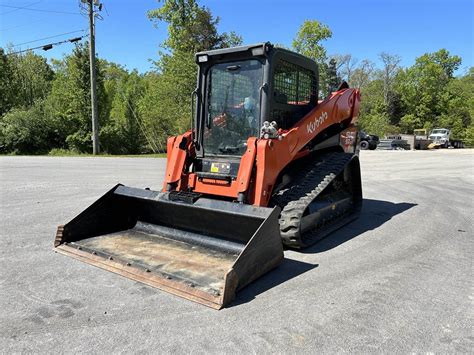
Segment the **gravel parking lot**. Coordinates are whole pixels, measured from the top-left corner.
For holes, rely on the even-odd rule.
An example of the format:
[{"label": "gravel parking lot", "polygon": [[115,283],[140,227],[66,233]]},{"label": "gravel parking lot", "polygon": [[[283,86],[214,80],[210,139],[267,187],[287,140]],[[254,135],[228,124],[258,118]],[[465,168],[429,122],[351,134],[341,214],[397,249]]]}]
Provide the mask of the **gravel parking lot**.
[{"label": "gravel parking lot", "polygon": [[55,253],[52,249],[56,226],[68,221],[118,182],[131,186],[161,189],[166,159],[119,158],[0,157],[0,348],[2,353],[20,352],[49,353],[91,352],[96,353],[136,352],[223,353],[248,352],[257,353],[360,352],[473,353],[473,276],[474,150],[460,150],[412,151],[362,151],[361,156],[363,173],[364,205],[361,217],[318,244],[302,252],[285,251],[285,261],[279,268],[245,288],[230,307],[216,311]]}]

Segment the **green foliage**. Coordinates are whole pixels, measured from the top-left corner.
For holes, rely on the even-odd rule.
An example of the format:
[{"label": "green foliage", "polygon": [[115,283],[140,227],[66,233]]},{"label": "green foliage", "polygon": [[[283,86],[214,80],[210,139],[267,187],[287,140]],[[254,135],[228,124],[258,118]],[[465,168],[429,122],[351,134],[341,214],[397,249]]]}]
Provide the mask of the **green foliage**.
[{"label": "green foliage", "polygon": [[144,92],[144,86],[142,78],[136,71],[129,73],[122,68],[115,65],[111,65],[106,69],[109,79],[106,84],[108,97],[110,101],[109,119],[106,125],[101,128],[100,135],[100,141],[104,152],[115,154],[138,154],[146,151],[144,148],[143,124],[142,119],[138,113],[138,103]]},{"label": "green foliage", "polygon": [[[409,132],[413,130],[414,128],[412,127],[417,127],[424,128],[421,121],[418,117],[413,114],[405,114],[400,120],[400,127],[403,133],[404,132]],[[429,127],[425,127],[428,128],[429,130]]]},{"label": "green foliage", "polygon": [[0,48],[0,116],[6,113],[12,108],[28,108],[33,106],[36,101],[44,99],[49,94],[54,74],[44,57],[28,52],[25,54],[5,54],[4,50]]},{"label": "green foliage", "polygon": [[[67,148],[81,152],[89,152],[92,150],[91,143],[92,128],[91,117],[90,75],[89,60],[89,52],[87,44],[77,44],[71,55],[67,56],[61,61],[55,63],[56,69],[56,79],[53,83],[51,93],[47,99],[45,105],[46,112],[53,121],[58,121],[58,132],[61,142],[65,142],[58,148]],[[109,114],[108,110],[109,106],[104,86],[104,62],[96,60],[97,84],[97,90],[99,113],[99,125],[102,126],[107,123]]]},{"label": "green foliage", "polygon": [[42,100],[47,97],[51,88],[51,84],[54,74],[47,62],[45,58],[27,51],[26,54],[12,54],[8,55],[10,64],[11,76],[10,87],[12,107],[20,107],[27,108],[33,106],[36,100]]},{"label": "green foliage", "polygon": [[[319,84],[322,95],[325,96],[330,92],[332,87],[338,84],[334,85],[334,78],[331,71],[332,69],[328,68],[326,52],[325,47],[320,43],[332,37],[332,32],[328,26],[316,20],[305,20],[301,26],[292,43],[293,49],[297,52],[314,60],[319,65]],[[330,72],[328,75],[328,69]]]},{"label": "green foliage", "polygon": [[180,133],[190,128],[191,116],[191,94],[195,87],[196,73],[196,66],[193,59],[193,54],[179,51],[172,56],[166,56],[163,60],[163,69],[161,75],[151,73],[145,77],[146,90],[142,98],[139,102],[138,112],[144,119],[144,126],[149,133],[156,147],[155,151],[162,151],[166,149],[166,138],[170,135]]},{"label": "green foliage", "polygon": [[451,129],[453,138],[464,139],[467,133],[467,128],[473,123],[474,111],[474,77],[471,73],[461,78],[451,78],[444,91],[441,97],[442,103],[442,112],[438,119],[438,126],[447,127]]},{"label": "green foliage", "polygon": [[160,8],[149,11],[148,16],[158,26],[162,23],[168,24],[168,37],[162,46],[168,53],[161,53],[160,61],[156,61],[157,73],[150,73],[144,77],[145,89],[142,97],[138,103],[138,113],[143,119],[143,124],[149,149],[156,151],[164,151],[166,147],[166,139],[169,135],[179,133],[190,129],[191,119],[191,93],[195,90],[197,70],[194,58],[195,52],[238,45],[242,44],[242,38],[233,32],[219,34],[217,28],[220,18],[214,18],[209,9],[198,5],[196,0],[163,0]]},{"label": "green foliage", "polygon": [[[191,93],[195,90],[197,69],[194,58],[194,52],[242,44],[242,38],[234,33],[218,33],[219,18],[213,16],[209,9],[198,4],[197,0],[158,0],[160,7],[149,12],[148,16],[161,31],[161,26],[167,26],[168,36],[161,47],[163,51],[155,64],[155,70],[142,74],[101,59],[96,61],[101,151],[107,154],[136,154],[165,152],[167,136],[181,133],[191,128]],[[329,27],[317,21],[309,20],[303,23],[292,44],[296,51],[315,60],[319,64],[321,94],[326,95],[337,87],[343,78],[351,85],[361,89],[362,97],[359,125],[369,133],[381,136],[388,133],[410,133],[416,128],[446,127],[452,130],[453,138],[462,139],[467,144],[474,146],[474,68],[470,68],[464,76],[453,77],[462,60],[444,49],[420,56],[410,68],[399,68],[400,57],[393,54],[381,53],[382,66],[379,70],[368,60],[357,61],[349,54],[331,56],[329,63],[323,42],[333,35]],[[22,55],[5,53],[0,47],[0,152],[19,154],[85,155],[92,151],[90,81],[88,44],[78,44],[71,54],[48,64],[45,58],[29,52]]]},{"label": "green foliage", "polygon": [[358,88],[364,90],[369,83],[373,80],[376,72],[374,63],[368,60],[362,60],[358,66],[354,70],[351,77],[349,84],[352,87]]},{"label": "green foliage", "polygon": [[463,139],[466,146],[470,147],[474,147],[474,125],[472,124],[466,129],[465,134]]},{"label": "green foliage", "polygon": [[335,91],[342,80],[341,79],[338,75],[337,72],[337,63],[336,61],[333,57],[329,62],[326,71],[326,78],[327,87],[323,88],[323,90],[326,94]]},{"label": "green foliage", "polygon": [[379,136],[383,136],[387,132],[389,128],[389,119],[387,115],[383,112],[372,111],[360,116],[360,126],[366,131]]},{"label": "green foliage", "polygon": [[[129,71],[119,65],[98,59],[96,65],[101,150],[105,153],[120,154],[134,154],[150,152],[162,152],[166,150],[166,140],[169,135],[179,133],[190,128],[191,93],[194,89],[197,70],[193,54],[198,51],[240,45],[243,39],[233,32],[220,34],[217,29],[219,18],[213,16],[208,8],[201,6],[194,0],[162,0],[160,8],[148,13],[149,18],[160,27],[162,23],[168,25],[168,37],[162,46],[165,51],[156,63],[156,70],[143,75]],[[24,55],[7,55],[0,49],[0,149],[4,152],[28,153],[41,151],[85,153],[91,152],[91,110],[89,57],[88,44],[78,44],[71,54],[48,64],[45,58],[29,52]]]},{"label": "green foliage", "polygon": [[402,69],[397,68],[399,57],[383,53],[384,69],[375,74],[375,79],[369,82],[362,91],[362,100],[360,124],[364,129],[378,133],[409,133],[418,128],[425,128],[429,130],[442,127],[451,129],[453,138],[466,139],[474,112],[474,86],[472,70],[466,75],[460,78],[453,78],[453,73],[460,65],[460,57],[452,56],[444,48],[434,53],[428,53],[417,58],[413,66]]},{"label": "green foliage", "polygon": [[322,63],[326,61],[326,50],[321,42],[332,37],[332,32],[328,26],[316,20],[305,20],[301,26],[293,42],[293,47],[295,51],[314,60],[318,63]]},{"label": "green foliage", "polygon": [[44,153],[48,151],[48,143],[52,135],[54,135],[54,128],[46,118],[43,112],[41,103],[37,102],[36,104],[28,108],[17,108],[13,109],[3,116],[0,122],[0,149],[1,153],[10,152],[17,154],[33,154]]},{"label": "green foliage", "polygon": [[390,121],[386,111],[386,107],[383,96],[383,82],[380,78],[369,83],[366,88],[362,91],[359,123],[360,127],[369,133],[383,136],[387,131]]},{"label": "green foliage", "polygon": [[432,129],[438,127],[451,128],[454,137],[461,138],[471,122],[473,110],[474,87],[472,83],[472,76],[467,75],[463,78],[453,78],[453,73],[461,63],[461,59],[457,56],[451,56],[447,50],[442,49],[434,53],[428,53],[417,58],[413,66],[399,71],[396,78],[395,89],[400,98],[403,109],[406,114],[401,119],[401,126],[404,132],[411,132],[415,129],[420,128]]},{"label": "green foliage", "polygon": [[54,73],[44,57],[29,52],[22,54],[6,54],[0,49],[0,151],[5,152],[11,152],[19,154],[25,154],[42,153],[48,150],[48,146],[57,139],[56,123],[48,119],[44,109],[44,100],[50,94]]},{"label": "green foliage", "polygon": [[11,84],[12,76],[12,71],[10,62],[7,56],[2,48],[0,48],[0,116],[6,113],[12,107],[13,103],[13,94]]},{"label": "green foliage", "polygon": [[192,53],[217,48],[222,48],[239,44],[243,41],[235,32],[218,34],[217,27],[220,20],[218,17],[214,18],[209,9],[203,6],[199,6],[196,0],[157,0],[163,4],[160,8],[148,11],[148,16],[150,20],[154,21],[157,28],[161,22],[168,23],[168,38],[163,42],[163,47],[170,51],[179,51]]},{"label": "green foliage", "polygon": [[427,53],[416,59],[416,63],[415,66],[421,68],[431,65],[436,65],[441,68],[446,79],[452,78],[454,71],[458,69],[462,61],[460,57],[455,55],[451,56],[449,52],[445,49],[441,49],[434,53]]},{"label": "green foliage", "polygon": [[72,156],[85,155],[84,153],[80,153],[76,151],[66,149],[58,148],[52,148],[48,153],[48,155],[53,156]]}]

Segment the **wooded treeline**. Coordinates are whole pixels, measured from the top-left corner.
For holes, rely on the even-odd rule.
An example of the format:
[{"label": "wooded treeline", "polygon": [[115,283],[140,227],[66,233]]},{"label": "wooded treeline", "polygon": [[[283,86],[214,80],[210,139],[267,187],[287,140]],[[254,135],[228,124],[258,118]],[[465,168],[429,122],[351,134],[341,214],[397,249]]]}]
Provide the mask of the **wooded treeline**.
[{"label": "wooded treeline", "polygon": [[[158,9],[150,11],[147,16],[162,32],[167,25],[168,37],[160,46],[161,50],[152,70],[143,74],[100,58],[96,61],[101,151],[110,154],[135,154],[165,151],[167,136],[185,131],[190,126],[191,106],[191,94],[195,87],[197,69],[194,60],[194,52],[242,44],[242,38],[235,33],[219,33],[217,29],[219,18],[214,17],[209,9],[198,4],[196,0],[164,0]],[[320,65],[321,98],[345,79],[352,87],[361,87],[362,101],[359,125],[369,133],[381,135],[388,133],[411,133],[415,128],[451,127],[455,136],[470,145],[474,145],[474,67],[456,78],[454,74],[462,63],[461,58],[444,49],[418,57],[411,67],[400,67],[400,56],[383,52],[380,54],[381,68],[368,60],[358,60],[349,54],[339,55],[327,55],[323,42],[332,36],[330,28],[313,19],[302,24],[290,48],[314,59]],[[41,154],[67,151],[88,153],[92,151],[89,56],[87,43],[79,43],[70,54],[61,59],[49,62],[43,57],[32,52],[13,54],[11,49],[0,49],[0,153]]]}]

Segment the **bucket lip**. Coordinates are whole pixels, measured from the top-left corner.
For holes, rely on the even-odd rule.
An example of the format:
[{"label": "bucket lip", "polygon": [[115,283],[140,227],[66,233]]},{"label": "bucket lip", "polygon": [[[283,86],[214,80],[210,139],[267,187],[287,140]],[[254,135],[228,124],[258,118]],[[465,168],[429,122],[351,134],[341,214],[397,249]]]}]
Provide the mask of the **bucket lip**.
[{"label": "bucket lip", "polygon": [[159,274],[151,272],[132,264],[123,264],[116,260],[110,260],[105,258],[98,254],[93,254],[84,250],[80,250],[67,244],[61,244],[53,249],[54,251],[69,256],[86,263],[106,270],[159,289],[178,296],[187,299],[214,309],[220,309],[225,305],[224,300],[225,290],[220,294],[214,295],[198,289],[179,281],[168,279]]},{"label": "bucket lip", "polygon": [[162,192],[119,185],[115,190],[114,194],[122,196],[169,204],[186,208],[194,208],[206,210],[219,211],[223,213],[228,213],[241,215],[254,218],[267,219],[275,209],[279,209],[279,207],[263,207],[240,203],[217,200],[201,197],[193,203],[188,203],[180,201],[173,201],[169,199],[169,192]]}]

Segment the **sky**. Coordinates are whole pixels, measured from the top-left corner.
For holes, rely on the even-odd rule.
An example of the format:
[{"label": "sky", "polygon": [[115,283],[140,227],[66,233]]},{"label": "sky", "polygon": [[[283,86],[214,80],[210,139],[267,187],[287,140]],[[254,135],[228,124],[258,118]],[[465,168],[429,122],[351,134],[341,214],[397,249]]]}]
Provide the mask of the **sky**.
[{"label": "sky", "polygon": [[[474,66],[474,0],[339,0],[335,1],[321,0],[200,0],[200,4],[209,8],[213,15],[220,17],[219,32],[234,31],[242,36],[245,44],[269,41],[290,47],[294,37],[304,20],[317,20],[329,26],[333,34],[331,38],[323,43],[329,54],[350,54],[358,60],[368,59],[380,65],[378,56],[382,51],[401,56],[401,66],[411,66],[419,55],[444,48],[461,57],[463,61],[457,74],[464,74],[470,66]],[[166,24],[155,27],[146,15],[147,11],[161,6],[157,0],[101,0],[104,5],[101,15],[104,19],[97,21],[96,38],[96,49],[99,57],[121,64],[127,68],[145,72],[153,68],[151,61],[158,59],[159,45],[167,36]],[[26,49],[87,34],[88,19],[79,12],[79,0],[0,0],[0,48],[11,44],[16,45],[15,50]],[[73,45],[67,42],[48,51],[36,50],[36,52],[49,58],[59,58],[71,52]]]}]

